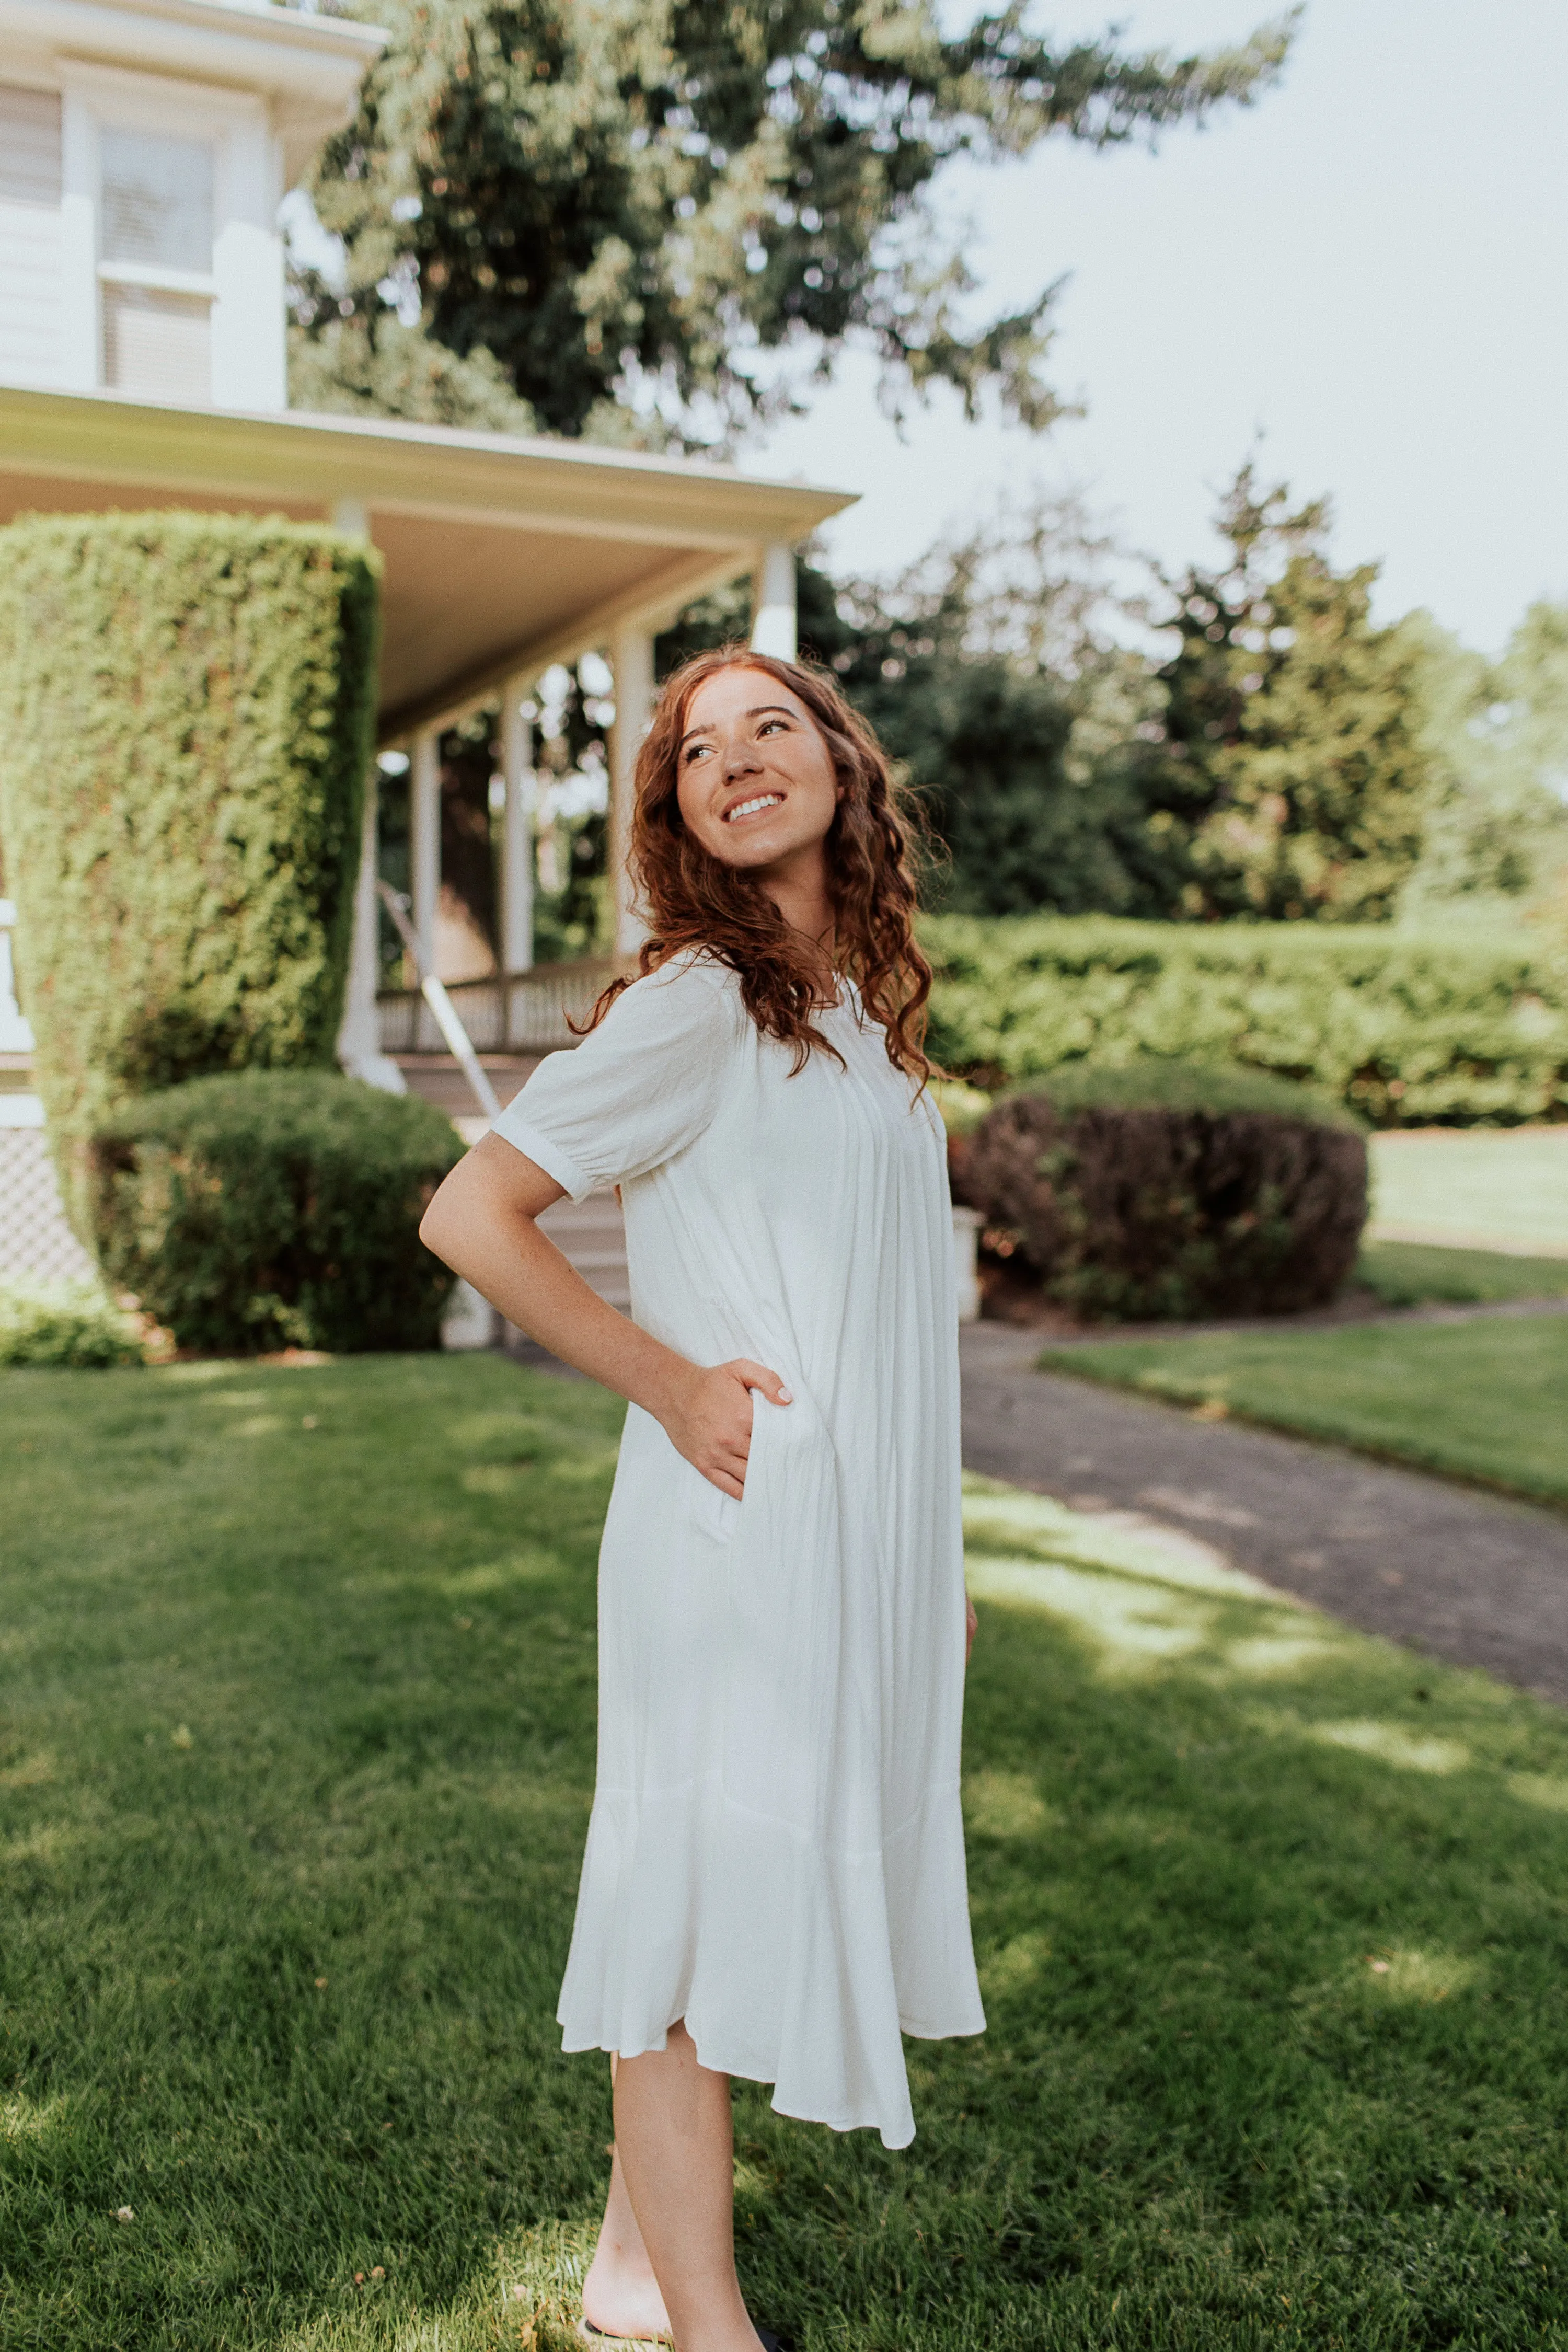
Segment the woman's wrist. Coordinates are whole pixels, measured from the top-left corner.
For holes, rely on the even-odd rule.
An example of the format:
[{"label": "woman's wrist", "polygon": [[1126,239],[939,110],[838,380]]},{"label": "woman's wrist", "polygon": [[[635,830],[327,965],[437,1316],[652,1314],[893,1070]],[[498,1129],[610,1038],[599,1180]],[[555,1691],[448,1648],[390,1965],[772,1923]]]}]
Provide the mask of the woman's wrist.
[{"label": "woman's wrist", "polygon": [[629,1402],[645,1411],[668,1429],[670,1420],[680,1415],[689,1398],[694,1385],[701,1377],[701,1368],[650,1335],[639,1332],[640,1345],[628,1370],[632,1376],[622,1389]]}]

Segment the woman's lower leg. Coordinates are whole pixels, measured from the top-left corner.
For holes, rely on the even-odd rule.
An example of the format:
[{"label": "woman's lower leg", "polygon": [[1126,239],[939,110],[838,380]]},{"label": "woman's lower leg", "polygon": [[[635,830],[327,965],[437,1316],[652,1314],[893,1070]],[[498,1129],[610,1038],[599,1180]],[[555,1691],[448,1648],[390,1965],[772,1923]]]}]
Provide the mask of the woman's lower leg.
[{"label": "woman's lower leg", "polygon": [[613,2148],[610,2188],[595,2249],[583,2288],[584,2317],[601,2333],[612,2336],[655,2339],[669,2336],[669,2318],[628,2194],[618,2150]]},{"label": "woman's lower leg", "polygon": [[670,2029],[665,2051],[620,2059],[614,2080],[616,2149],[642,2239],[664,2299],[678,2352],[758,2352],[758,2339],[746,2312],[734,2266],[732,2123],[728,2078],[700,2065],[694,2045],[682,2022]]}]

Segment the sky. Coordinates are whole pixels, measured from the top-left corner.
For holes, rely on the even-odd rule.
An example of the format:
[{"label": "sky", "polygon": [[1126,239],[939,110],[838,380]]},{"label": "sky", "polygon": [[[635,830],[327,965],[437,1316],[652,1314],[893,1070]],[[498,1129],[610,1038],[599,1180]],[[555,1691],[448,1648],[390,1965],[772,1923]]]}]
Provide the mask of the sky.
[{"label": "sky", "polygon": [[[949,217],[973,224],[966,247],[985,309],[1012,308],[1062,276],[1050,380],[1088,412],[1036,437],[992,415],[972,425],[945,394],[898,430],[879,413],[874,363],[852,354],[804,420],[787,420],[745,447],[743,466],[859,489],[861,501],[828,529],[834,570],[887,574],[1037,480],[1049,489],[1076,486],[1120,538],[1173,567],[1212,554],[1215,496],[1249,454],[1267,478],[1333,500],[1335,562],[1382,564],[1373,609],[1385,621],[1421,604],[1477,648],[1498,652],[1531,600],[1568,596],[1568,12],[1564,0],[1309,0],[1283,83],[1250,108],[1164,134],[1159,148],[1091,151],[1058,138],[1019,163],[951,171],[940,186]],[[1268,11],[1237,0],[1132,0],[1119,15],[1132,43],[1185,50],[1239,37]],[[1104,29],[1082,0],[1041,9],[1058,37]]]}]

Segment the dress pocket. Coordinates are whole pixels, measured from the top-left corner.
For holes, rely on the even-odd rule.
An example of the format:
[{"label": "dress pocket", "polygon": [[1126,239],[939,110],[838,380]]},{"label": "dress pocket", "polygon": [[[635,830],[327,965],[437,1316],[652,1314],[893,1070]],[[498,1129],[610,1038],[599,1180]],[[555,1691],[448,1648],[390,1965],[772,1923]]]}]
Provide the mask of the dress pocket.
[{"label": "dress pocket", "polygon": [[741,1507],[739,1500],[724,1493],[698,1473],[702,1490],[697,1507],[698,1521],[702,1531],[719,1542],[729,1542],[734,1532]]},{"label": "dress pocket", "polygon": [[770,1406],[756,1390],[752,1390],[752,1420],[747,1466],[745,1496],[738,1499],[724,1493],[699,1473],[694,1473],[700,1482],[701,1493],[697,1505],[698,1522],[703,1532],[717,1541],[728,1544],[736,1533],[745,1503],[752,1497],[752,1479],[758,1473],[761,1439],[770,1415],[780,1410]]}]

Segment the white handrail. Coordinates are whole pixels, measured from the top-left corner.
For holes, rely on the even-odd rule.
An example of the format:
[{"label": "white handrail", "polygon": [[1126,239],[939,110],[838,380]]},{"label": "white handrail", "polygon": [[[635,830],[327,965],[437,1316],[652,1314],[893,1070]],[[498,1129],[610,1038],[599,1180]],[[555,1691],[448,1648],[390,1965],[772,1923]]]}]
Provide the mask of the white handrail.
[{"label": "white handrail", "polygon": [[390,914],[418,975],[420,989],[451,1052],[458,1060],[482,1110],[491,1120],[499,1116],[501,1106],[478,1058],[469,1037],[441,981],[424,968],[426,961],[422,948],[407,915],[408,900],[379,878],[376,890]]}]

